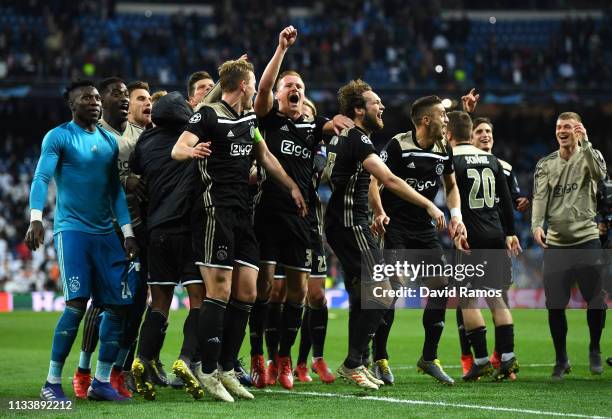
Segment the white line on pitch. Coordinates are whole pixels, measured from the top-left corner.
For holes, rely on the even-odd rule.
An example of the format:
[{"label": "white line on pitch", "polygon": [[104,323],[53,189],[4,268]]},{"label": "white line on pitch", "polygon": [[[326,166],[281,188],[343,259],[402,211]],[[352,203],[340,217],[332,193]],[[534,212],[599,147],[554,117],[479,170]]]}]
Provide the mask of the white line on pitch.
[{"label": "white line on pitch", "polygon": [[448,403],[450,402],[400,399],[388,397],[366,396],[358,396],[342,394],[304,391],[286,391],[265,389],[261,392],[269,393],[302,396],[308,396],[330,398],[337,398],[359,400],[379,401],[383,402],[401,404],[424,405],[443,407],[451,407],[502,412],[521,413],[536,415],[569,417],[599,419],[609,419],[609,417],[603,416],[597,416],[569,413],[565,413],[527,409],[464,404],[458,403]]},{"label": "white line on pitch", "polygon": [[[532,368],[541,367],[552,367],[555,365],[551,363],[550,364],[546,363],[547,364],[520,364],[520,367],[534,367]],[[416,369],[416,366],[408,365],[401,365],[393,366],[391,363],[390,365],[394,370],[396,369],[400,369],[400,370],[404,369],[409,370]],[[459,369],[463,367],[460,365],[444,365],[443,367],[446,369]],[[572,367],[580,366],[582,364],[572,364]]]}]

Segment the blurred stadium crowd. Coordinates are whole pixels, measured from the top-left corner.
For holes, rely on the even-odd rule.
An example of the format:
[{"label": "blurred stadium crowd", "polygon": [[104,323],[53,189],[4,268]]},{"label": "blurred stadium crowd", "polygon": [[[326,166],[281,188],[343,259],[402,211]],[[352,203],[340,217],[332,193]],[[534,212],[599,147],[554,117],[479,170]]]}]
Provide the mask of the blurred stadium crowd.
[{"label": "blurred stadium crowd", "polygon": [[[293,25],[300,29],[300,46],[288,56],[287,67],[299,68],[306,81],[334,85],[359,76],[378,86],[449,88],[477,85],[482,89],[501,88],[598,88],[612,85],[612,22],[609,5],[599,11],[598,17],[573,17],[569,9],[564,19],[498,20],[493,16],[486,20],[468,19],[467,14],[460,12],[444,18],[444,2],[427,2],[394,0],[311,2],[308,13],[291,18]],[[15,6],[0,6],[0,78],[23,77],[38,79],[73,78],[83,74],[94,78],[117,71],[128,79],[144,79],[152,83],[182,83],[186,74],[203,69],[215,69],[219,63],[247,51],[256,69],[265,66],[277,29],[286,23],[289,9],[271,1],[228,0],[210,3],[212,10],[210,16],[179,13],[168,15],[155,13],[127,14],[117,13],[114,1],[61,2],[57,1],[31,0],[15,2]],[[446,2],[450,5],[472,6],[472,2]]]},{"label": "blurred stadium crowd", "polygon": [[[51,191],[46,215],[46,247],[32,255],[22,242],[27,227],[29,190],[44,132],[69,119],[68,110],[59,99],[60,89],[70,78],[101,78],[118,74],[127,81],[143,79],[154,87],[185,90],[186,77],[193,71],[206,70],[215,75],[219,63],[247,52],[259,75],[264,68],[280,27],[288,23],[288,6],[308,12],[291,17],[291,23],[300,30],[300,44],[287,55],[285,67],[298,69],[309,87],[316,86],[321,104],[324,112],[335,112],[334,89],[351,78],[362,77],[377,89],[390,89],[395,95],[385,114],[385,129],[373,139],[379,149],[395,133],[412,129],[406,118],[411,89],[426,89],[431,93],[446,92],[457,97],[474,85],[480,92],[499,91],[516,94],[511,106],[488,105],[486,93],[477,113],[491,117],[495,125],[495,154],[513,164],[524,194],[530,196],[533,169],[538,159],[555,149],[554,120],[559,111],[573,109],[581,113],[592,142],[610,160],[612,145],[612,130],[599,111],[612,102],[612,7],[604,2],[592,2],[596,17],[571,17],[569,12],[560,19],[470,19],[464,9],[468,1],[427,2],[398,0],[286,2],[228,0],[209,3],[211,15],[140,13],[121,13],[115,0],[68,2],[56,0],[0,1],[0,122],[2,126],[0,152],[0,291],[18,292],[55,288],[59,276],[51,235],[54,195]],[[498,1],[469,3],[470,8],[508,11],[517,8],[532,10],[542,4],[553,10],[567,10],[566,1]],[[58,85],[56,99],[16,98],[1,92],[23,83],[35,90],[38,82]],[[541,109],[519,106],[532,95],[553,90],[565,92],[561,99]],[[532,247],[528,214],[518,215],[519,237],[524,248]],[[605,92],[594,102],[582,101],[578,92],[590,91]],[[339,271],[332,258],[330,276],[339,279]]]}]

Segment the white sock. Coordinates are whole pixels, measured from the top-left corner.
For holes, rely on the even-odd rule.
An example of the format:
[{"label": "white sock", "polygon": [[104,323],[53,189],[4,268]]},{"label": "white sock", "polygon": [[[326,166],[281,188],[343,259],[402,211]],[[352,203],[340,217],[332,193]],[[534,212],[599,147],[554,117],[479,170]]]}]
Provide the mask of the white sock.
[{"label": "white sock", "polygon": [[511,353],[502,353],[501,356],[501,361],[503,362],[507,361],[511,359],[516,356],[515,355],[514,352],[509,352]]},{"label": "white sock", "polygon": [[111,382],[110,381],[110,377],[113,363],[111,362],[103,362],[99,360],[98,360],[95,374],[95,378],[99,381],[105,383]]},{"label": "white sock", "polygon": [[476,358],[474,359],[474,363],[477,365],[483,365],[490,361],[488,357],[484,357],[482,358]]},{"label": "white sock", "polygon": [[64,363],[55,361],[50,361],[49,372],[48,371],[47,381],[51,384],[61,384],[61,376]]},{"label": "white sock", "polygon": [[91,361],[92,353],[82,351],[80,352],[79,363],[79,368],[87,370],[91,370]]}]

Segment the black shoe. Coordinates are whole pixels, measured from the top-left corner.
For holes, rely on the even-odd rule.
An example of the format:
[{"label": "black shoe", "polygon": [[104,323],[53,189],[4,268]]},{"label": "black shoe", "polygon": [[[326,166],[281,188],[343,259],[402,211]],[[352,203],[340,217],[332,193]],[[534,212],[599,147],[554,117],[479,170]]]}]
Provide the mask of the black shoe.
[{"label": "black shoe", "polygon": [[491,375],[494,371],[491,363],[488,360],[485,364],[479,365],[474,362],[472,366],[468,372],[462,377],[464,381],[477,381],[480,377],[487,376]]},{"label": "black shoe", "polygon": [[128,390],[135,394],[136,390],[136,386],[132,372],[129,370],[127,371],[123,371],[123,373],[125,384]]},{"label": "black shoe", "polygon": [[234,369],[236,377],[239,380],[240,384],[246,387],[253,387],[253,382],[252,378],[249,373],[245,370],[243,365],[242,358],[241,358],[234,361]]},{"label": "black shoe", "polygon": [[591,351],[589,354],[589,364],[590,370],[593,375],[599,375],[603,374],[603,365],[602,363],[601,352],[597,351]]},{"label": "black shoe", "polygon": [[571,367],[569,361],[564,361],[566,362],[558,362],[554,365],[552,374],[551,378],[554,380],[562,380],[567,373],[568,375],[571,371]]},{"label": "black shoe", "polygon": [[500,381],[510,377],[511,374],[514,373],[516,374],[519,370],[519,365],[516,357],[512,357],[512,358],[506,361],[501,361],[499,368],[495,371],[493,376],[496,381]]},{"label": "black shoe", "polygon": [[387,359],[379,359],[374,364],[373,373],[376,378],[383,381],[385,385],[394,385],[394,376],[392,372]]},{"label": "black shoe", "polygon": [[430,375],[440,382],[444,384],[450,385],[454,385],[455,381],[444,371],[442,367],[439,358],[432,361],[426,361],[421,357],[417,363],[417,372]]},{"label": "black shoe", "polygon": [[163,365],[159,359],[149,363],[149,368],[147,368],[147,381],[152,382],[155,386],[167,387],[169,383],[168,382],[167,374],[163,368]]},{"label": "black shoe", "polygon": [[155,400],[156,394],[153,382],[151,380],[152,374],[151,370],[155,368],[154,363],[138,356],[134,359],[131,370],[136,387],[137,393],[143,396],[147,400]]},{"label": "black shoe", "polygon": [[606,361],[608,365],[612,367],[612,357],[608,357]]}]

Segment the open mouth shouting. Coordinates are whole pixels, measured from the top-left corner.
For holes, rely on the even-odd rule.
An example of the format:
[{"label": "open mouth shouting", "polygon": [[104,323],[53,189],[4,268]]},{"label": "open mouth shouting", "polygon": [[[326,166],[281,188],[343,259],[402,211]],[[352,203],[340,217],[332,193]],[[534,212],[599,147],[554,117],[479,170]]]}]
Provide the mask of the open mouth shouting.
[{"label": "open mouth shouting", "polygon": [[288,98],[290,103],[293,104],[298,104],[300,97],[298,93],[291,93]]},{"label": "open mouth shouting", "polygon": [[119,107],[119,111],[120,110],[122,114],[127,115],[129,111],[129,102],[122,102]]}]

